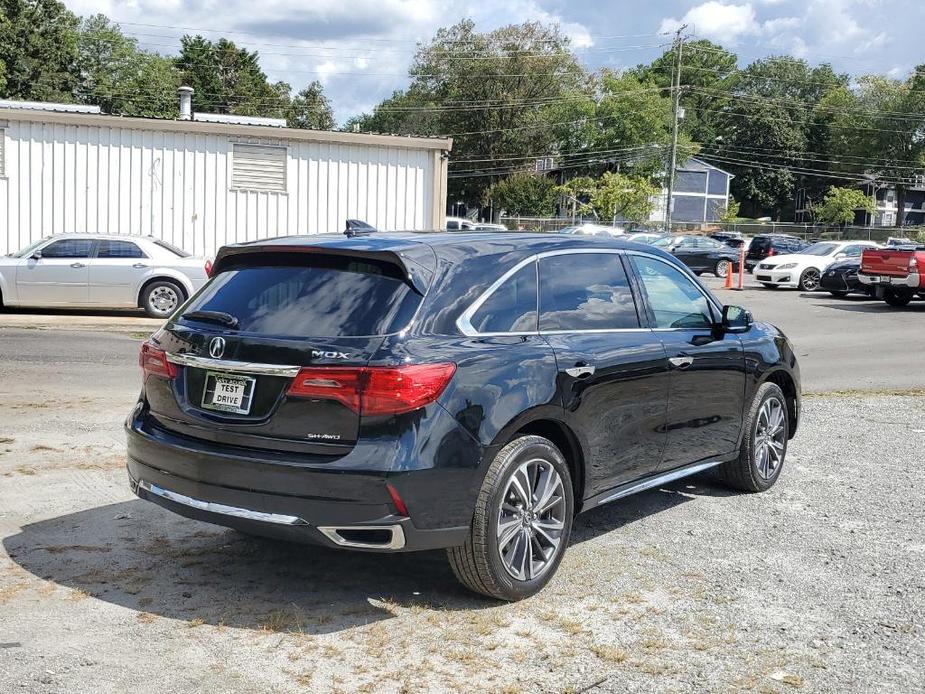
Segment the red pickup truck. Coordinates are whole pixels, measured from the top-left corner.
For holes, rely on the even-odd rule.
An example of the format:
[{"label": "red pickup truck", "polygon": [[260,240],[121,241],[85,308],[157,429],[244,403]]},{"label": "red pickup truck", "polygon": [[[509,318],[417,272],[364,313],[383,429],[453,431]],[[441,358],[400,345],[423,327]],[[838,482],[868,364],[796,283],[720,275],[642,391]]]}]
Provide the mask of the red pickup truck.
[{"label": "red pickup truck", "polygon": [[906,306],[914,297],[916,293],[925,299],[925,246],[901,246],[876,249],[867,249],[863,251],[858,278],[860,282],[873,288],[875,297],[884,299],[889,305],[897,307]]}]

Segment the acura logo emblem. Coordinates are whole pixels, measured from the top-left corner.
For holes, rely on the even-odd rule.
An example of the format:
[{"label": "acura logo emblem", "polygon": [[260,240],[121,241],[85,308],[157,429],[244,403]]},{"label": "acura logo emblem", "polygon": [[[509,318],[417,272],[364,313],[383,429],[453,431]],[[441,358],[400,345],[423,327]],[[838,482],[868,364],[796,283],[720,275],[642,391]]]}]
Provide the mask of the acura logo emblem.
[{"label": "acura logo emblem", "polygon": [[223,356],[225,348],[225,340],[221,337],[214,337],[209,344],[209,352],[211,357],[217,359],[221,358]]}]

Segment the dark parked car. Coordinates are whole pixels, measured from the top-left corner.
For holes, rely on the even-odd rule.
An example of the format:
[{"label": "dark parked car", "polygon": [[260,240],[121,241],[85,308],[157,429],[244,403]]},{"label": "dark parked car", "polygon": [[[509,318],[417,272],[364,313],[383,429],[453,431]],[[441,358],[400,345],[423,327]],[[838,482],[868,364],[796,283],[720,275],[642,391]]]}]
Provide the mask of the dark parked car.
[{"label": "dark parked car", "polygon": [[210,282],[141,347],[144,385],[127,421],[129,477],[134,493],[180,514],[256,534],[350,549],[387,552],[446,548],[454,573],[470,590],[513,601],[536,593],[551,579],[567,547],[574,514],[712,468],[733,487],[752,492],[767,490],[777,481],[800,416],[800,374],[790,342],[775,326],[754,322],[744,309],[722,306],[680,262],[655,248],[608,238],[550,234],[378,233],[363,238],[285,237],[221,248]]},{"label": "dark parked car", "polygon": [[779,234],[763,234],[753,237],[746,252],[745,267],[750,272],[760,261],[772,256],[797,253],[811,244],[795,236]]},{"label": "dark parked car", "polygon": [[726,244],[708,237],[692,235],[672,236],[653,242],[652,245],[660,248],[672,254],[684,263],[697,275],[706,272],[714,273],[717,277],[725,278],[729,272],[737,270],[740,256],[739,251]]},{"label": "dark parked car", "polygon": [[869,286],[861,283],[858,277],[861,262],[858,257],[850,260],[838,261],[829,265],[822,274],[820,281],[821,289],[828,291],[834,296],[841,298],[853,292],[871,295],[872,291]]},{"label": "dark parked car", "polygon": [[720,242],[737,249],[744,245],[745,240],[740,232],[716,232],[709,235],[709,237]]}]

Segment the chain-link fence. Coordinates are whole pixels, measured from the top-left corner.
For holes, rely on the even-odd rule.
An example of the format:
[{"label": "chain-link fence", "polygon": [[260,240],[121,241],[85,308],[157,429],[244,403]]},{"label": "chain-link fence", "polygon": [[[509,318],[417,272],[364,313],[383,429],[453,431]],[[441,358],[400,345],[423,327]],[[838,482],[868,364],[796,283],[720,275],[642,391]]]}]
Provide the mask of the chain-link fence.
[{"label": "chain-link fence", "polygon": [[[748,221],[738,222],[702,224],[676,223],[671,224],[671,233],[709,234],[723,231],[739,233],[747,238],[761,234],[786,234],[809,240],[823,239],[838,240],[866,240],[884,243],[891,238],[904,238],[925,243],[925,227],[836,226],[793,223]],[[498,221],[512,230],[540,231],[549,232],[584,223],[602,224],[598,220],[592,219],[503,216]],[[620,221],[612,225],[630,231],[641,231],[664,232],[664,224],[656,222],[636,222]]]}]

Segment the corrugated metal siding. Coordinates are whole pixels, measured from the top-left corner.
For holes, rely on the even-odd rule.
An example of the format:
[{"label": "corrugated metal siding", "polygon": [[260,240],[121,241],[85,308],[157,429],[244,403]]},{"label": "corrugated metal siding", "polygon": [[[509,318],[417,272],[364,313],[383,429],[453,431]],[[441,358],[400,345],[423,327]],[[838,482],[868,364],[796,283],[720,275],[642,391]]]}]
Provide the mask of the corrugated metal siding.
[{"label": "corrugated metal siding", "polygon": [[[112,127],[81,126],[10,120],[6,132],[6,176],[0,179],[0,255],[14,251],[45,235],[70,232],[149,235],[167,240],[196,254],[211,255],[223,244],[283,235],[341,231],[347,218],[363,219],[383,230],[418,229],[429,227],[434,203],[434,160],[432,151],[405,148],[286,140],[273,137],[254,139],[188,132],[168,132]],[[243,190],[234,185],[234,144],[283,146],[287,154],[284,168],[286,192]]]}]

